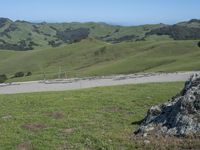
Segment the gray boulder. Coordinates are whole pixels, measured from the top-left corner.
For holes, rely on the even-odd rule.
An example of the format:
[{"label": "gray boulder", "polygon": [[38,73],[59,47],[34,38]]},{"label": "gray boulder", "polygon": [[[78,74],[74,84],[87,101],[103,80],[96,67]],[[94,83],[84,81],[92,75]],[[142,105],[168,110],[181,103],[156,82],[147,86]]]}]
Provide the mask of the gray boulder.
[{"label": "gray boulder", "polygon": [[142,122],[139,128],[135,133],[136,134],[145,136],[149,134],[162,134],[167,135],[182,136],[200,133],[200,74],[194,74],[185,84],[185,86],[181,92],[174,97],[168,102],[161,105],[151,107],[148,112],[147,115]]}]

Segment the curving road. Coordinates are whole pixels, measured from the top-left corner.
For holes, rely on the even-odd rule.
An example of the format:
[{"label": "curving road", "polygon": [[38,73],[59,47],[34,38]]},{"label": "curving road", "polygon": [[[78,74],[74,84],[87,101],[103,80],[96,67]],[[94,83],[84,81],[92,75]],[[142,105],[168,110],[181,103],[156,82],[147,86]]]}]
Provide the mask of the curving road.
[{"label": "curving road", "polygon": [[178,72],[176,73],[155,73],[135,74],[126,75],[106,76],[99,77],[83,78],[74,78],[63,80],[59,80],[39,81],[23,82],[19,82],[8,84],[0,84],[0,94],[6,94],[25,93],[35,92],[54,91],[60,91],[71,90],[89,88],[95,87],[110,86],[120,85],[133,84],[151,83],[166,82],[171,82],[186,81],[189,77],[195,73],[200,73],[200,72]]}]

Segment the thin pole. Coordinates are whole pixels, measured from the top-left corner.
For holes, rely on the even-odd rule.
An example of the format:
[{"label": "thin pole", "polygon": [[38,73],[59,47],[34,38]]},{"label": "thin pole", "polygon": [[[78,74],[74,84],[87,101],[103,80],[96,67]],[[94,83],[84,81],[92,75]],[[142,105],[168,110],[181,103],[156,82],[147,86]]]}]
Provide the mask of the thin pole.
[{"label": "thin pole", "polygon": [[43,78],[44,82],[46,80],[46,76],[44,71],[43,73]]},{"label": "thin pole", "polygon": [[59,70],[58,78],[61,79],[61,67],[60,65]]},{"label": "thin pole", "polygon": [[67,75],[65,70],[65,79],[67,79]]}]

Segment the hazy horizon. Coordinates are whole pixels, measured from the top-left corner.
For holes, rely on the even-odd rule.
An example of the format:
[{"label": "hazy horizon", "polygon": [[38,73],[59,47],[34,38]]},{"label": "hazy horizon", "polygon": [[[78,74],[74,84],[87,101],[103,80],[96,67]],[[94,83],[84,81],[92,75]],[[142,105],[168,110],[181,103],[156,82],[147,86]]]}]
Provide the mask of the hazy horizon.
[{"label": "hazy horizon", "polygon": [[41,1],[37,0],[33,1],[22,0],[16,1],[12,0],[8,0],[1,3],[0,7],[0,11],[1,17],[8,18],[14,20],[23,20],[33,22],[97,22],[104,22],[109,24],[120,25],[131,25],[154,24],[162,23],[169,24],[174,24],[178,22],[186,21],[192,19],[200,19],[200,12],[198,8],[200,1],[196,0],[192,0],[188,1],[184,0],[170,0],[163,2],[163,0],[154,0],[154,2],[150,1],[142,0],[127,0],[123,2],[119,0],[108,0],[110,1],[103,0],[99,1],[95,0],[87,0],[83,1],[79,0],[65,0],[49,1],[45,0]]},{"label": "hazy horizon", "polygon": [[200,20],[200,18],[189,18],[191,19],[177,21],[173,23],[169,23],[161,22],[154,23],[138,24],[126,24],[114,23],[110,22],[96,21],[70,21],[72,22],[68,21],[50,21],[40,20],[36,21],[32,20],[16,19],[16,20],[6,17],[2,16],[0,16],[0,18],[6,18],[12,20],[13,22],[18,21],[24,21],[32,23],[45,23],[43,22],[48,23],[104,23],[109,25],[124,26],[136,26],[145,25],[158,24],[162,24],[171,25],[182,22],[189,21],[193,19],[195,19]]}]

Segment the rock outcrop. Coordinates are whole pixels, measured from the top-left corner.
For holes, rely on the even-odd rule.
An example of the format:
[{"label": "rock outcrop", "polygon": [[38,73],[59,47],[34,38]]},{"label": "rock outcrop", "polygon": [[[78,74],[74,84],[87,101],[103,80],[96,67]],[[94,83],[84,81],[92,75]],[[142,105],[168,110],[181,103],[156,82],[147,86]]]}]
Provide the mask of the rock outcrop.
[{"label": "rock outcrop", "polygon": [[185,86],[181,92],[174,97],[168,102],[161,105],[151,107],[148,112],[147,115],[142,122],[139,128],[134,134],[146,136],[149,134],[162,134],[166,135],[183,136],[196,134],[200,133],[200,74],[194,74],[185,84]]}]

